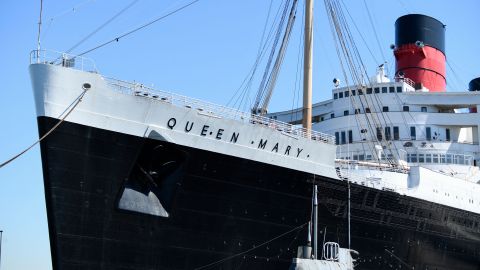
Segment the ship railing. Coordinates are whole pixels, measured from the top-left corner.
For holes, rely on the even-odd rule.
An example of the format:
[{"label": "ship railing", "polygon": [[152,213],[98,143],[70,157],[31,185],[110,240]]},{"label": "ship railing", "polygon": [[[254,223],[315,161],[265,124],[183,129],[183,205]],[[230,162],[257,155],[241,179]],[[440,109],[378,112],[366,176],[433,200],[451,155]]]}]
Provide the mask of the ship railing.
[{"label": "ship railing", "polygon": [[337,170],[341,180],[349,181],[349,182],[358,184],[363,186],[375,188],[387,191],[396,192],[404,192],[409,189],[406,186],[402,187],[393,183],[385,181],[381,178],[372,176],[366,176],[362,174],[356,173],[354,169],[350,168],[345,168],[339,167]]},{"label": "ship railing", "polygon": [[405,164],[401,162],[395,163],[384,161],[380,162],[372,160],[368,161],[363,161],[348,159],[337,159],[339,158],[335,159],[336,164],[341,165],[339,166],[362,167],[370,168],[372,169],[382,171],[386,171],[402,173],[408,173],[410,169],[410,167]]},{"label": "ship railing", "polygon": [[141,83],[124,81],[108,77],[104,77],[110,86],[119,91],[125,94],[129,94],[142,97],[169,103],[178,106],[196,110],[201,114],[212,117],[230,119],[246,123],[265,126],[276,130],[288,136],[299,137],[303,137],[308,139],[331,144],[335,144],[335,136],[312,130],[308,130],[298,126],[283,122],[270,118],[245,112],[224,106],[177,94],[152,88]]},{"label": "ship railing", "polygon": [[401,76],[397,76],[393,79],[395,79],[395,82],[404,82],[411,86],[411,87],[415,88],[415,82],[409,78]]},{"label": "ship railing", "polygon": [[85,57],[67,53],[48,50],[34,50],[30,52],[30,64],[33,64],[37,63],[54,65],[68,68],[72,68],[84,71],[94,72],[98,73],[95,63],[92,59]]}]

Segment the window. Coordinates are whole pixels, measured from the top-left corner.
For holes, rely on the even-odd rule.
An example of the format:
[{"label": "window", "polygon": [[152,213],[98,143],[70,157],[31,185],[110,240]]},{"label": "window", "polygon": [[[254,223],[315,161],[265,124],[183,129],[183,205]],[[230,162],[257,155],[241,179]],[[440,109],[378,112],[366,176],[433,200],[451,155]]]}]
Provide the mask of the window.
[{"label": "window", "polygon": [[339,98],[343,98],[343,92],[339,92],[338,94]]},{"label": "window", "polygon": [[349,91],[345,91],[344,94],[345,97],[349,97]]},{"label": "window", "polygon": [[425,161],[427,163],[431,163],[432,161],[432,156],[433,155],[429,154],[424,155],[426,156]]},{"label": "window", "polygon": [[352,94],[352,96],[355,96],[356,94],[355,90],[351,90]]},{"label": "window", "polygon": [[335,132],[335,135],[336,145],[340,144],[339,143],[339,132]]},{"label": "window", "polygon": [[358,95],[363,95],[363,90],[362,89],[358,89]]},{"label": "window", "polygon": [[353,134],[352,130],[349,130],[348,133],[348,141],[349,143],[353,143]]},{"label": "window", "polygon": [[359,114],[360,113],[360,109],[355,109],[355,114]]},{"label": "window", "polygon": [[395,87],[391,86],[393,87],[389,87],[389,93],[394,93],[395,91]]},{"label": "window", "polygon": [[375,87],[374,90],[375,93],[380,93],[380,89],[377,87]]},{"label": "window", "polygon": [[403,111],[405,112],[409,112],[409,106],[403,106]]},{"label": "window", "polygon": [[349,110],[345,110],[344,112],[344,116],[348,116],[349,114]]},{"label": "window", "polygon": [[439,161],[439,156],[440,155],[436,154],[431,155],[434,157],[432,159],[433,163],[438,163]]},{"label": "window", "polygon": [[416,154],[411,154],[410,159],[411,157],[411,162],[414,163],[418,162],[417,161],[417,154],[415,153]]},{"label": "window", "polygon": [[324,117],[322,117],[324,116],[320,117],[320,121],[324,121]]},{"label": "window", "polygon": [[402,91],[402,87],[396,87],[397,93],[401,93]]},{"label": "window", "polygon": [[342,131],[341,134],[341,144],[346,144],[346,135],[345,131]]},{"label": "window", "polygon": [[427,107],[421,107],[421,112],[427,112]]},{"label": "window", "polygon": [[372,88],[367,88],[366,91],[367,94],[372,94]]},{"label": "window", "polygon": [[330,116],[332,119],[335,118],[335,117],[334,113],[331,113]]},{"label": "window", "polygon": [[334,93],[334,99],[338,99],[338,94],[336,93]]},{"label": "window", "polygon": [[450,134],[450,130],[448,127],[446,130],[446,141],[450,141],[451,139]]},{"label": "window", "polygon": [[382,111],[384,112],[388,112],[389,111],[389,107],[387,106],[383,106]]},{"label": "window", "polygon": [[399,140],[399,128],[398,126],[394,126],[393,129],[393,139],[395,140]]},{"label": "window", "polygon": [[385,127],[385,140],[391,140],[391,128],[389,127]]},{"label": "window", "polygon": [[313,116],[312,118],[312,122],[316,123],[320,121],[320,116]]},{"label": "window", "polygon": [[371,113],[371,112],[370,108],[366,107],[368,108],[365,108],[365,113]]},{"label": "window", "polygon": [[377,138],[380,142],[382,139],[382,129],[379,127],[376,128],[377,136]]},{"label": "window", "polygon": [[426,127],[426,140],[431,140],[431,128],[430,127]]},{"label": "window", "polygon": [[387,93],[388,88],[386,87],[382,87],[382,93]]},{"label": "window", "polygon": [[452,163],[452,154],[446,154],[446,163]]},{"label": "window", "polygon": [[410,126],[410,130],[411,140],[416,140],[416,129],[413,125],[411,128]]},{"label": "window", "polygon": [[420,163],[424,163],[425,161],[425,157],[424,159],[425,154],[418,154],[418,162]]}]

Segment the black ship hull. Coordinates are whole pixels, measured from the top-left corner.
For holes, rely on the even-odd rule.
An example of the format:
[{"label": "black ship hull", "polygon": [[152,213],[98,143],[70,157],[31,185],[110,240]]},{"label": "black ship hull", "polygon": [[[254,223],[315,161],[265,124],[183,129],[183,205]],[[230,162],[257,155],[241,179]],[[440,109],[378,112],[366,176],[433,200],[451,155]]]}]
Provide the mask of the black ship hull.
[{"label": "black ship hull", "polygon": [[[312,182],[318,182],[320,199],[319,220],[320,240],[339,242],[342,247],[347,247],[347,182],[340,181],[289,169],[150,139],[137,137],[82,125],[65,122],[41,143],[46,200],[53,268],[57,270],[70,269],[137,269],[287,269],[297,252],[297,246],[305,244],[307,228],[305,224],[310,219]],[[389,192],[352,184],[351,248],[360,252],[357,269],[447,269],[480,270],[480,215]],[[40,134],[46,133],[58,120],[39,116],[38,121]]]}]

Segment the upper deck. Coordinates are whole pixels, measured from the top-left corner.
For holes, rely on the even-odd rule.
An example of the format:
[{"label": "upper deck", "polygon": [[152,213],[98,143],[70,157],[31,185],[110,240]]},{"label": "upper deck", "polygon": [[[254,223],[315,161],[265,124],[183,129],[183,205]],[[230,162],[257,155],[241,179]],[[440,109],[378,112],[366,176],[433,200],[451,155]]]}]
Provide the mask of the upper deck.
[{"label": "upper deck", "polygon": [[[217,118],[229,119],[244,123],[255,125],[261,125],[275,130],[285,135],[293,137],[300,137],[315,141],[331,144],[335,144],[335,137],[331,135],[317,131],[311,130],[307,130],[299,126],[266,117],[245,112],[232,108],[200,100],[166,91],[156,89],[137,82],[130,82],[102,76],[111,87],[121,93],[159,101],[169,103],[175,106],[195,110],[204,115]],[[58,52],[44,50],[40,51],[35,50],[30,53],[30,63],[33,64],[39,63],[65,67],[88,72],[99,73],[93,60],[84,57]]]}]

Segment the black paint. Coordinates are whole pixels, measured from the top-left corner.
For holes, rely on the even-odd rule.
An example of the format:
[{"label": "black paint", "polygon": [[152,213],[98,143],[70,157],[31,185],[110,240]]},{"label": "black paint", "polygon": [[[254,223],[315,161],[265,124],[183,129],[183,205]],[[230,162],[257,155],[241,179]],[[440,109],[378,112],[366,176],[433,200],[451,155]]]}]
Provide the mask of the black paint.
[{"label": "black paint", "polygon": [[208,125],[204,125],[203,127],[200,135],[202,136],[206,136],[206,134],[208,130],[209,126]]},{"label": "black paint", "polygon": [[445,54],[445,25],[436,19],[425,15],[417,14],[408,14],[410,15],[405,15],[397,19],[395,23],[395,43],[396,47],[407,44],[414,44],[418,41],[422,42],[426,45],[433,47],[441,51]]},{"label": "black paint", "polygon": [[[41,143],[41,150],[53,269],[98,270],[194,269],[247,250],[305,223],[310,217],[312,178],[319,181],[319,231],[327,230],[326,241],[339,241],[342,246],[347,246],[346,215],[347,183],[319,176],[240,158],[75,124],[66,121]],[[391,252],[406,264],[417,269],[453,269],[478,270],[480,263],[480,215],[385,191],[377,190],[352,183],[352,248],[361,252],[356,270],[406,269],[405,265],[384,250]],[[150,168],[160,168],[169,162],[169,157],[179,165],[171,168],[184,168],[181,176],[158,190],[162,203],[168,206],[170,217],[166,218],[119,210],[117,206],[118,197],[128,181],[133,179],[137,164]],[[271,241],[267,246],[257,249],[219,264],[214,269],[284,269],[288,269],[298,245],[306,244],[306,229]],[[59,120],[42,117],[38,119],[40,135],[44,134]],[[147,164],[158,160],[158,166]],[[148,177],[136,179],[149,182]],[[158,186],[162,186],[162,181],[155,180]],[[151,158],[156,151],[159,158]]]}]

